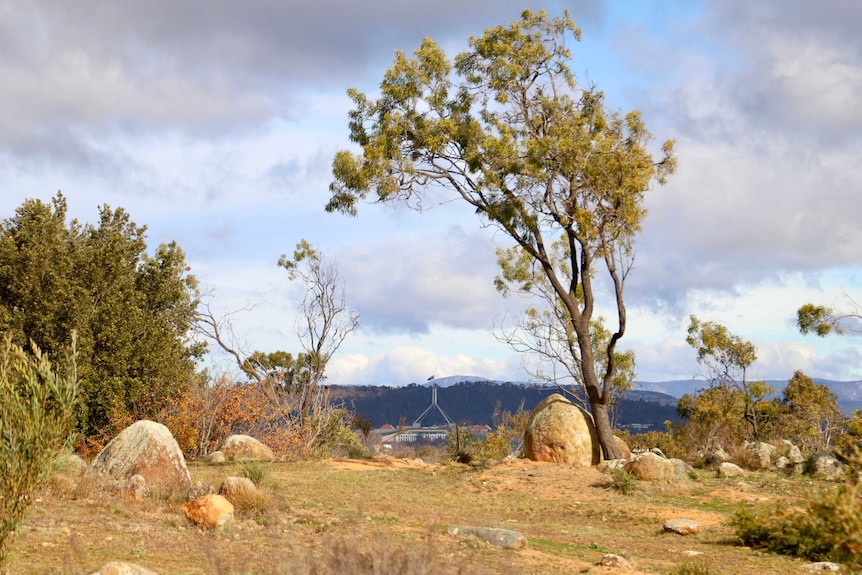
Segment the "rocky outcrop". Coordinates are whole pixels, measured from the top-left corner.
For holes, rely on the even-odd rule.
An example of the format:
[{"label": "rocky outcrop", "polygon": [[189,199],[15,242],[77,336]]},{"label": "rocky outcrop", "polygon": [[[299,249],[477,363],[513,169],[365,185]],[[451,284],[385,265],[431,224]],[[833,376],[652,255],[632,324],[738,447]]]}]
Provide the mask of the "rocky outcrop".
[{"label": "rocky outcrop", "polygon": [[133,424],[121,432],[102,450],[89,467],[89,472],[108,476],[112,480],[126,483],[134,482],[137,488],[140,484],[140,479],[131,480],[134,475],[140,475],[150,492],[155,491],[162,493],[185,493],[191,485],[191,480],[182,451],[166,426],[152,421],[142,420]]},{"label": "rocky outcrop", "polygon": [[559,394],[552,394],[539,403],[533,410],[530,416],[525,434],[524,451],[525,457],[534,461],[543,461],[575,464],[581,466],[595,466],[601,461],[601,451],[594,423],[591,415]]},{"label": "rocky outcrop", "polygon": [[247,460],[268,461],[272,461],[275,459],[273,451],[263,443],[256,439],[247,435],[232,435],[227,438],[219,449],[222,453],[227,461]]},{"label": "rocky outcrop", "polygon": [[233,521],[234,511],[234,507],[223,495],[205,495],[196,499],[183,504],[182,509],[188,519],[197,524],[202,526],[207,529],[222,528]]}]

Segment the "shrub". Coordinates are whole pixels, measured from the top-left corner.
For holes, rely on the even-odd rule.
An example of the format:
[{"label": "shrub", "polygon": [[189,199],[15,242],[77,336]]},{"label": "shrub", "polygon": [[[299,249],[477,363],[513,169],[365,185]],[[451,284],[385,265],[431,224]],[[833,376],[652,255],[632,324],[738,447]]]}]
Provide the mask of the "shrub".
[{"label": "shrub", "polygon": [[48,480],[58,449],[71,445],[75,409],[78,397],[78,388],[75,363],[75,337],[69,353],[63,375],[55,370],[49,361],[34,344],[32,355],[28,355],[7,336],[4,344],[0,345],[0,568],[5,563],[12,535],[22,520],[35,492]]},{"label": "shrub", "polygon": [[264,463],[254,460],[242,460],[237,463],[238,473],[243,477],[248,478],[256,486],[260,486],[268,476],[269,469]]},{"label": "shrub", "polygon": [[624,469],[620,468],[615,468],[611,470],[611,482],[609,485],[610,488],[624,495],[628,495],[634,492],[637,486],[637,479],[635,476]]},{"label": "shrub", "polygon": [[731,523],[742,543],[755,547],[765,548],[774,552],[815,560],[830,560],[848,565],[855,569],[862,567],[862,502],[859,497],[859,485],[849,482],[830,489],[819,497],[813,497],[805,510],[793,509],[789,510],[783,506],[756,511],[745,509],[738,511],[733,517]]},{"label": "shrub", "polygon": [[672,575],[712,575],[716,573],[711,568],[706,560],[702,558],[695,558],[693,559],[687,559],[678,565],[676,569],[672,573]]}]

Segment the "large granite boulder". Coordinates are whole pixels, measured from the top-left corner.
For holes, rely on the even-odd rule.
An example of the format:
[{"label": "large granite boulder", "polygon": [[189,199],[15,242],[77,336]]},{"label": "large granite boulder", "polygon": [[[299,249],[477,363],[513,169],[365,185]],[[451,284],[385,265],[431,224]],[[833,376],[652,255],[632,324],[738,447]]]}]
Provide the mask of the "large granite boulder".
[{"label": "large granite boulder", "polygon": [[624,466],[625,470],[640,480],[649,481],[678,481],[686,478],[688,470],[687,466],[682,460],[664,458],[652,452],[646,452],[633,457],[626,462]]},{"label": "large granite boulder", "polygon": [[[113,480],[123,482],[131,481],[133,476],[140,476],[145,482],[147,488],[152,492],[165,493],[185,493],[191,485],[191,480],[184,457],[176,441],[166,426],[152,421],[142,420],[131,425],[115,437],[99,454],[90,465],[89,472],[108,476]],[[140,479],[134,478],[140,483]]]},{"label": "large granite boulder", "polygon": [[552,394],[539,403],[531,413],[525,434],[524,451],[525,457],[534,461],[543,461],[574,464],[582,466],[594,466],[601,462],[601,449],[592,416],[584,410],[559,394]]},{"label": "large granite boulder", "polygon": [[232,435],[227,438],[219,449],[227,461],[245,460],[272,461],[275,459],[273,451],[263,443],[256,439],[247,435]]}]

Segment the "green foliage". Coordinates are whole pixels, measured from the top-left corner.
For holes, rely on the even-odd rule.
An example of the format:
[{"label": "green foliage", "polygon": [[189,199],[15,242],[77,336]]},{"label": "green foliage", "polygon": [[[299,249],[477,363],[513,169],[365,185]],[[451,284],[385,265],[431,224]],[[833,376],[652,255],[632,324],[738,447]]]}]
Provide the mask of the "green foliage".
[{"label": "green foliage", "polygon": [[12,535],[21,522],[34,494],[47,480],[59,450],[71,444],[78,390],[75,356],[75,335],[64,366],[57,370],[35,345],[32,355],[28,355],[7,336],[0,348],[0,568],[6,562]]},{"label": "green foliage", "polygon": [[194,376],[195,360],[203,355],[205,347],[190,340],[198,299],[196,279],[188,273],[184,252],[174,243],[160,245],[152,256],[146,253],[145,227],[138,227],[123,209],[100,208],[98,224],[66,223],[67,203],[59,192],[48,205],[38,200],[27,200],[0,227],[0,331],[10,332],[16,345],[27,346],[31,340],[50,357],[61,356],[73,330],[78,333],[78,372],[82,402],[80,424],[85,434],[108,434],[137,418],[154,416],[166,399],[177,397]]},{"label": "green foliage", "polygon": [[[517,290],[530,292],[535,285],[531,278],[543,276],[555,295],[548,309],[565,308],[569,322],[561,331],[578,335],[567,353],[575,353],[584,366],[582,373],[605,454],[616,455],[608,411],[612,381],[615,375],[616,344],[626,331],[623,286],[633,263],[634,240],[645,214],[644,195],[654,181],[661,183],[676,168],[672,141],[664,142],[657,162],[648,150],[651,136],[637,110],[623,115],[608,107],[600,90],[577,85],[569,68],[572,55],[567,42],[580,39],[580,31],[568,15],[550,19],[546,13],[526,10],[519,21],[487,29],[483,35],[469,39],[469,48],[452,60],[429,38],[410,57],[399,51],[380,84],[380,97],[374,100],[354,89],[347,91],[354,104],[349,123],[351,141],[361,148],[360,154],[339,151],[332,163],[334,177],[326,210],[356,215],[358,203],[371,194],[377,201],[422,208],[433,193],[449,193],[450,197],[430,198],[433,204],[454,197],[472,208],[484,221],[502,231],[517,247],[504,261],[498,287],[505,283]],[[616,308],[616,324],[604,350],[608,363],[599,380],[595,372],[591,331],[596,303],[592,279],[598,268],[606,271]],[[556,259],[549,252],[552,238],[564,237],[565,257]]]},{"label": "green foliage", "polygon": [[[715,322],[702,322],[696,317],[691,315],[687,341],[697,352],[697,360],[706,370],[712,389],[719,388],[724,390],[718,393],[723,396],[719,401],[730,401],[729,405],[735,405],[741,400],[742,407],[741,412],[734,413],[725,406],[710,406],[706,411],[712,419],[717,416],[723,418],[740,416],[750,425],[750,437],[755,440],[760,440],[763,430],[761,429],[765,414],[762,403],[768,395],[774,393],[775,389],[764,382],[748,380],[748,369],[757,359],[755,345],[730,332],[726,327]],[[690,419],[701,416],[697,406],[691,407],[697,400],[691,401],[686,398],[686,406],[680,401],[680,414]],[[717,423],[729,424],[728,420]]]},{"label": "green foliage", "polygon": [[805,510],[789,509],[783,504],[772,508],[742,509],[733,516],[731,523],[742,543],[753,547],[764,548],[774,552],[820,561],[829,560],[848,565],[854,572],[862,567],[862,505],[858,484],[848,482],[833,488],[821,495],[813,497]]},{"label": "green foliage", "polygon": [[525,434],[530,414],[524,407],[526,401],[522,400],[517,410],[513,413],[508,410],[503,410],[499,401],[495,406],[492,419],[495,429],[486,440],[486,444],[498,441],[501,445],[498,460],[509,456],[517,456],[523,452]]},{"label": "green foliage", "polygon": [[648,450],[652,448],[659,448],[667,457],[674,458],[682,458],[686,455],[675,435],[669,431],[665,432],[653,431],[632,435],[628,435],[618,432],[620,436],[629,446],[631,450]]},{"label": "green foliage", "polygon": [[718,573],[712,569],[706,559],[698,557],[685,560],[676,567],[671,573],[671,575],[715,575]]},{"label": "green foliage", "polygon": [[790,380],[783,393],[782,405],[784,409],[781,424],[781,436],[799,445],[803,445],[814,451],[827,449],[831,446],[832,440],[840,431],[844,423],[844,419],[838,407],[838,396],[825,385],[816,384],[799,369]]},{"label": "green foliage", "polygon": [[480,443],[469,427],[464,427],[457,425],[449,431],[447,439],[447,453],[451,460],[461,463],[468,464],[477,459],[478,451]]},{"label": "green foliage", "polygon": [[236,463],[239,475],[242,477],[248,478],[256,486],[262,485],[269,475],[269,466],[261,461],[253,460],[241,460]]},{"label": "green foliage", "polygon": [[611,480],[609,487],[623,495],[631,495],[637,488],[638,481],[635,476],[624,469],[620,468],[615,468],[610,471],[611,476]]},{"label": "green foliage", "polygon": [[802,334],[814,333],[818,336],[823,337],[833,332],[840,334],[844,334],[844,329],[840,322],[847,317],[858,317],[858,315],[851,314],[848,316],[840,313],[831,308],[808,303],[802,306],[797,311],[797,326]]}]

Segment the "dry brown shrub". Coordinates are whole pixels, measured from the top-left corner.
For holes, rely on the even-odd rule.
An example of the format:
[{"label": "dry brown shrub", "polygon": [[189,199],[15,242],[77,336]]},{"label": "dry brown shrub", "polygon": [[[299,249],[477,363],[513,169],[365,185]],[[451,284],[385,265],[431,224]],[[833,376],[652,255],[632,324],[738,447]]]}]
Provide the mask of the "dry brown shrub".
[{"label": "dry brown shrub", "polygon": [[738,444],[733,444],[726,451],[729,457],[729,462],[733,463],[746,470],[757,470],[761,469],[761,463],[758,455],[753,450]]}]

